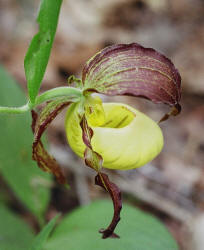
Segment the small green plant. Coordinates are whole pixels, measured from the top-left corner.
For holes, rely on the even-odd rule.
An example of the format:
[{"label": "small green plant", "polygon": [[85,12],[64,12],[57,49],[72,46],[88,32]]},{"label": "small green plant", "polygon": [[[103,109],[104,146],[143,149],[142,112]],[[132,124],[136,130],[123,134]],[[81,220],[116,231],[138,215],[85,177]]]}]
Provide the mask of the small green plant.
[{"label": "small green plant", "polygon": [[[67,181],[60,167],[55,160],[45,149],[41,140],[41,136],[47,127],[63,108],[68,107],[65,126],[68,142],[74,152],[85,160],[86,165],[96,171],[95,183],[105,189],[111,196],[114,206],[114,214],[110,225],[105,229],[100,230],[102,238],[119,237],[114,232],[116,226],[120,219],[120,211],[122,207],[121,194],[117,186],[109,180],[108,176],[102,172],[102,168],[116,169],[123,170],[136,168],[142,166],[157,156],[163,148],[163,137],[159,125],[143,113],[125,104],[119,103],[103,103],[99,97],[91,96],[95,93],[111,96],[120,95],[129,95],[148,99],[155,103],[163,103],[172,107],[171,111],[162,118],[160,122],[166,120],[171,115],[177,115],[181,109],[179,103],[181,95],[181,79],[177,70],[168,58],[151,48],[145,48],[136,43],[114,45],[106,48],[96,54],[85,64],[82,74],[82,79],[78,79],[72,76],[68,79],[68,86],[55,88],[38,95],[49,58],[56,30],[62,0],[42,0],[38,17],[39,31],[32,40],[25,58],[25,73],[27,81],[29,101],[22,107],[0,107],[0,113],[19,114],[29,111],[32,113],[32,129],[34,135],[32,157],[43,171],[53,173],[60,183],[66,185]],[[39,114],[35,111],[36,107],[44,102],[48,102]]]}]

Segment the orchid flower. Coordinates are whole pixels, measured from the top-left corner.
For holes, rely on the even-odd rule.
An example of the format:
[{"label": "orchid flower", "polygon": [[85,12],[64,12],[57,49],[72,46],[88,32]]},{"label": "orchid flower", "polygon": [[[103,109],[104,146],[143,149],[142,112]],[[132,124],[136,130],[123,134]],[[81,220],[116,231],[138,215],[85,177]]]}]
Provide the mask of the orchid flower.
[{"label": "orchid flower", "polygon": [[[162,132],[158,124],[149,117],[141,112],[126,104],[120,103],[102,103],[100,97],[91,95],[97,93],[110,96],[121,95],[129,95],[148,99],[155,103],[163,103],[172,107],[171,111],[163,117],[160,121],[164,121],[171,115],[177,115],[181,109],[179,103],[181,96],[181,79],[179,73],[170,60],[163,55],[151,48],[145,48],[135,42],[131,44],[126,44],[114,45],[106,48],[94,55],[84,66],[81,80],[72,76],[68,82],[74,84],[74,87],[61,88],[61,95],[52,96],[52,100],[45,106],[39,115],[32,109],[33,122],[32,127],[34,133],[33,152],[33,158],[44,171],[52,172],[60,183],[65,184],[66,179],[62,171],[54,158],[47,153],[40,139],[43,132],[51,122],[63,108],[68,107],[65,122],[65,128],[68,142],[73,151],[80,157],[85,159],[85,164],[97,172],[95,183],[105,189],[110,195],[113,201],[114,209],[114,216],[108,228],[100,231],[103,238],[114,237],[119,237],[113,232],[120,219],[120,211],[122,207],[120,191],[116,185],[110,181],[107,175],[102,172],[102,168],[124,170],[137,168],[142,166],[154,159],[161,151],[163,147],[163,137]],[[38,99],[40,104],[42,96]],[[67,90],[70,95],[65,95]]]}]

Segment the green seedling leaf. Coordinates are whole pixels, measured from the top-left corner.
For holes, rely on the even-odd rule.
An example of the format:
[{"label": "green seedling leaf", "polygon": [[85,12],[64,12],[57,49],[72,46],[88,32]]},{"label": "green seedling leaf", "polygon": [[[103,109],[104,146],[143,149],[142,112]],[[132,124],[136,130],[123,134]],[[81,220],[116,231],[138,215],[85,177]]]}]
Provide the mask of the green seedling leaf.
[{"label": "green seedling leaf", "polygon": [[[35,162],[31,160],[32,156],[32,147],[31,147],[33,136],[30,126],[31,122],[31,117],[29,113],[25,113],[21,115],[13,115],[5,114],[0,116],[0,173],[11,188],[19,200],[34,214],[40,219],[43,215],[47,207],[50,197],[50,188],[51,182],[50,175],[44,173],[36,166]],[[6,73],[2,67],[0,67],[0,105],[9,106],[10,101],[12,98],[12,103],[17,106],[19,106],[24,103],[26,98],[23,92],[10,76]]]},{"label": "green seedling leaf", "polygon": [[[86,63],[83,70],[82,81],[83,82],[85,91],[91,91],[112,96],[117,95],[129,95],[146,98],[156,103],[163,103],[177,108],[179,113],[179,103],[181,96],[181,78],[178,71],[170,60],[160,53],[150,48],[145,48],[135,42],[131,44],[121,44],[108,47],[99,52]],[[175,115],[175,112],[171,114]]]},{"label": "green seedling leaf", "polygon": [[101,250],[114,250],[112,249],[122,250],[126,249],[131,250],[178,250],[177,244],[164,226],[154,217],[148,214],[126,204],[123,205],[123,209],[121,215],[121,220],[115,232],[120,235],[121,239],[112,239],[110,238],[106,240],[101,239],[96,230],[103,223],[106,227],[111,217],[112,202],[103,201],[99,201],[87,206],[76,210],[64,218],[53,233],[43,250],[77,250],[81,249],[86,250],[94,249]]},{"label": "green seedling leaf", "polygon": [[28,249],[31,250],[41,250],[46,242],[55,225],[57,220],[59,217],[59,215],[58,215],[54,217],[42,230],[36,237],[33,241],[30,248]]},{"label": "green seedling leaf", "polygon": [[7,207],[0,204],[0,249],[3,250],[27,250],[30,245],[30,244],[34,237],[34,235],[28,225],[19,217],[10,211]]},{"label": "green seedling leaf", "polygon": [[63,0],[42,0],[40,6],[39,14],[38,15],[37,22],[39,25],[39,31],[33,38],[31,42],[25,58],[24,65],[25,71],[28,87],[29,96],[32,104],[34,102],[37,95],[44,75],[50,55],[51,50],[53,43],[56,31],[61,4]]}]

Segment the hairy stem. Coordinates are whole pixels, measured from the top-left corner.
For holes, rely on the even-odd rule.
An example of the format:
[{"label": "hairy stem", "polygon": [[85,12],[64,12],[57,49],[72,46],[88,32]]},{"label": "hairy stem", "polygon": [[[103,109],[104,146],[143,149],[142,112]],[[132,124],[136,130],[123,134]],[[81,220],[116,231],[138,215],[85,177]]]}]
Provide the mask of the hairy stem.
[{"label": "hairy stem", "polygon": [[30,110],[30,107],[29,103],[25,104],[24,106],[18,107],[0,107],[0,113],[15,114],[21,114],[26,112]]},{"label": "hairy stem", "polygon": [[72,87],[57,87],[59,88],[54,88],[45,92],[36,98],[34,106],[36,106],[46,101],[52,100],[58,97],[66,97],[69,99],[67,100],[73,99],[77,101],[78,99],[79,101],[82,96],[82,91],[79,89]]},{"label": "hairy stem", "polygon": [[36,98],[34,105],[29,102],[26,104],[20,107],[1,107],[0,105],[0,113],[15,114],[21,114],[25,112],[29,111],[38,105],[44,102],[51,100],[53,100],[60,97],[67,97],[67,100],[70,101],[76,102],[80,100],[82,97],[82,91],[79,89],[71,87],[57,87],[59,88],[54,88],[45,92]]}]

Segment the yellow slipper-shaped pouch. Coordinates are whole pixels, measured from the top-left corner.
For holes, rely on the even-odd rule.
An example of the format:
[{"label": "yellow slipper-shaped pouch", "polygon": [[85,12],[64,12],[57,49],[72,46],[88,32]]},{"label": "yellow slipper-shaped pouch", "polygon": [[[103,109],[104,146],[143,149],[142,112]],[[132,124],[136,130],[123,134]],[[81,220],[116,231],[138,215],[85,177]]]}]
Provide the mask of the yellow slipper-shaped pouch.
[{"label": "yellow slipper-shaped pouch", "polygon": [[[92,119],[87,118],[89,126],[91,127],[94,133],[91,142],[93,150],[100,154],[103,159],[103,166],[104,168],[125,170],[132,169],[142,166],[154,159],[160,152],[163,146],[163,136],[160,128],[157,123],[144,114],[128,105],[119,103],[102,103],[103,106],[105,117],[102,124],[96,126],[97,123]],[[66,129],[67,138],[70,146],[75,153],[81,157],[84,157],[85,145],[82,139],[82,132],[78,115],[79,104],[72,104],[67,113],[65,125]]]}]

